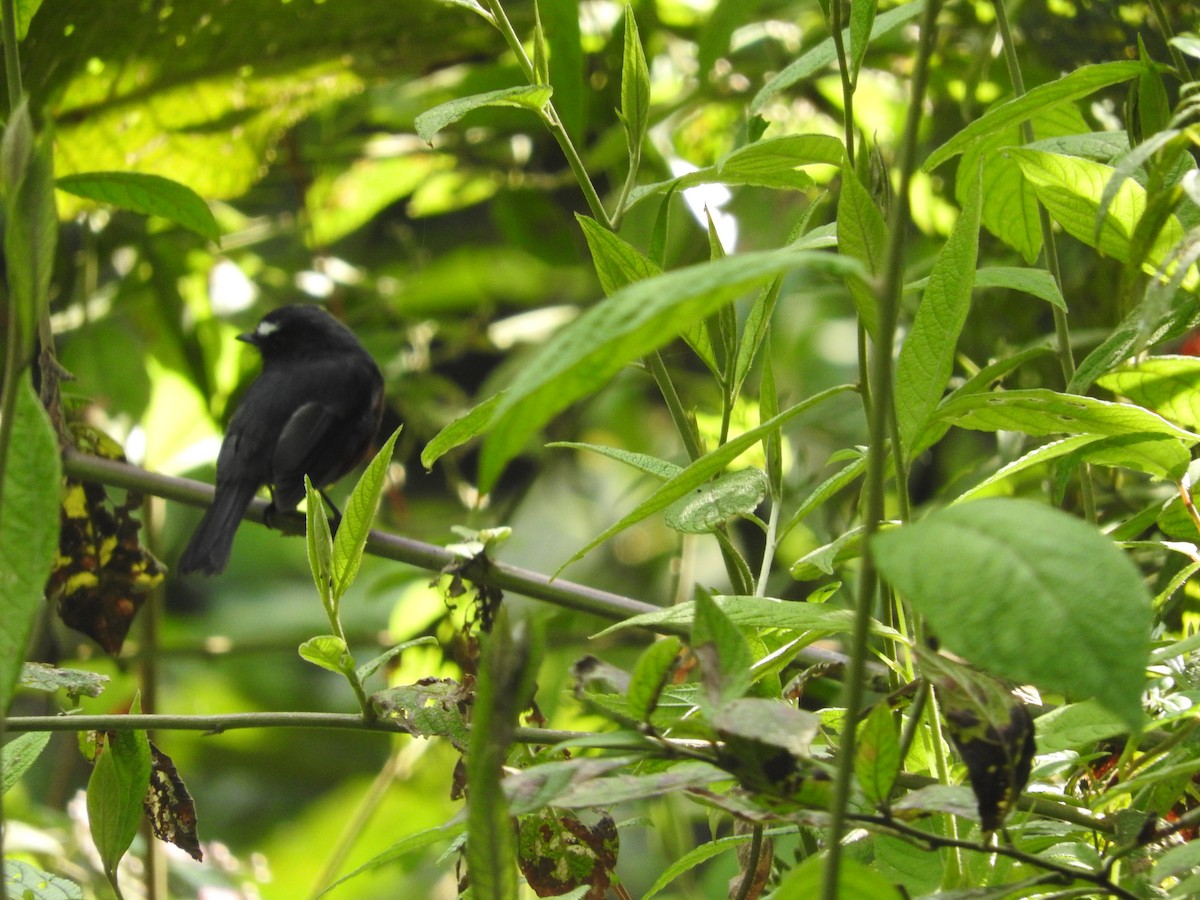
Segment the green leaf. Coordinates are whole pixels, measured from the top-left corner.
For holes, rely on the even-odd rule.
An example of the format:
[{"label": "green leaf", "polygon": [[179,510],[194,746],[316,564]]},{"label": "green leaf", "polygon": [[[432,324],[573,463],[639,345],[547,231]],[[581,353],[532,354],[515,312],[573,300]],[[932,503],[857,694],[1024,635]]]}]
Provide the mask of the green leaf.
[{"label": "green leaf", "polygon": [[[862,184],[857,175],[848,164],[842,169],[842,185],[838,196],[837,231],[839,253],[862,262],[867,276],[874,276],[882,273],[887,241],[887,228],[882,215],[870,193]],[[847,281],[853,302],[868,333],[874,334],[878,327],[877,299],[869,283],[861,278],[852,275]]]},{"label": "green leaf", "polygon": [[19,330],[18,363],[23,365],[32,353],[34,336],[39,318],[49,302],[49,286],[54,263],[58,224],[53,187],[53,146],[50,134],[33,135],[26,102],[22,101],[6,126],[3,141],[2,165],[4,177],[6,219],[4,231],[4,253],[9,294],[8,301],[14,306]]},{"label": "green leaf", "polygon": [[[843,858],[839,864],[836,896],[841,900],[901,900],[902,895],[886,878],[850,858]],[[780,900],[799,900],[803,898],[815,898],[823,895],[824,874],[824,856],[813,855],[788,872],[772,895]]]},{"label": "green leaf", "polygon": [[711,533],[731,518],[752,513],[761,503],[766,496],[768,485],[766,473],[756,466],[727,473],[697,488],[667,507],[664,514],[666,524],[671,528],[682,533],[695,534]]},{"label": "green leaf", "polygon": [[752,684],[751,668],[755,662],[745,637],[738,626],[727,616],[710,596],[702,592],[695,601],[692,631],[689,643],[693,652],[700,661],[702,682],[709,702],[716,710],[744,696]]},{"label": "green leaf", "polygon": [[1156,414],[1137,406],[1041,389],[1033,389],[957,396],[940,405],[936,417],[963,428],[986,431],[1013,430],[1032,435],[1079,434],[1117,435],[1130,434],[1160,434],[1173,437],[1190,446],[1200,440],[1200,436],[1177,427]]},{"label": "green leaf", "polygon": [[24,41],[27,35],[30,23],[42,4],[42,0],[16,0],[15,9],[16,36],[18,41]]},{"label": "green leaf", "polygon": [[537,84],[550,84],[549,69],[549,53],[546,42],[544,30],[542,26],[540,10],[541,4],[535,0],[534,5],[533,56],[533,81]]},{"label": "green leaf", "polygon": [[928,172],[996,132],[1028,119],[1039,110],[1049,105],[1086,96],[1110,85],[1130,80],[1142,72],[1142,63],[1134,61],[1119,61],[1083,66],[1054,81],[1037,86],[1020,97],[1015,97],[994,107],[959,131],[949,140],[931,154],[922,168]]},{"label": "green leaf", "polygon": [[4,862],[3,878],[9,896],[17,896],[24,900],[82,900],[84,895],[81,887],[75,883],[44,871],[22,860],[6,858]]},{"label": "green leaf", "polygon": [[529,109],[540,113],[552,94],[552,88],[548,85],[526,85],[492,91],[455,99],[439,105],[417,116],[414,121],[414,126],[421,139],[429,143],[440,130],[458,121],[471,111],[486,107],[512,107]]},{"label": "green leaf", "polygon": [[1100,466],[1125,468],[1145,473],[1157,478],[1177,481],[1183,477],[1191,462],[1191,454],[1187,446],[1174,437],[1160,434],[1128,434],[1103,437],[1073,452],[1072,462],[1084,462]]},{"label": "green leaf", "polygon": [[661,274],[661,268],[630,244],[609,229],[602,226],[590,217],[577,213],[576,218],[582,229],[593,259],[593,264],[602,288],[607,296],[626,286]]},{"label": "green leaf", "polygon": [[902,764],[900,751],[899,732],[894,713],[886,702],[877,702],[868,715],[858,726],[857,733],[855,763],[855,775],[868,801],[877,807],[886,806]]},{"label": "green leaf", "polygon": [[1103,435],[1089,434],[1081,434],[1053,441],[1038,447],[1002,467],[990,476],[972,487],[955,499],[954,503],[975,499],[980,496],[989,494],[994,486],[1023,471],[1061,457],[1089,444],[1103,439]]},{"label": "green leaf", "polygon": [[877,0],[852,0],[850,12],[850,84],[856,84],[859,72],[869,46],[869,42],[877,11]]},{"label": "green leaf", "polygon": [[621,91],[621,119],[625,130],[628,153],[631,160],[639,159],[649,120],[650,96],[650,77],[632,6],[626,4]]},{"label": "green leaf", "polygon": [[585,443],[565,442],[549,442],[546,447],[559,448],[567,448],[591,451],[624,463],[637,470],[663,480],[668,480],[683,471],[681,466],[649,455],[606,446]]},{"label": "green leaf", "polygon": [[[704,862],[721,854],[750,843],[751,835],[745,835],[734,835],[713,839],[700,844],[670,863],[656,879],[652,886],[642,895],[641,900],[648,900],[659,893],[680,876]],[[771,829],[767,834],[779,834],[786,833],[786,829]],[[778,900],[787,900],[782,897]]]},{"label": "green leaf", "polygon": [[634,669],[626,692],[631,716],[640,721],[648,721],[657,704],[662,690],[675,667],[682,645],[678,637],[670,635],[655,641],[640,655]]},{"label": "green leaf", "polygon": [[897,361],[895,399],[897,425],[904,450],[911,457],[916,438],[924,429],[933,411],[943,397],[952,372],[957,343],[969,310],[978,251],[981,195],[981,183],[977,175],[974,187],[949,237],[936,259],[910,331],[904,341]]},{"label": "green leaf", "polygon": [[1074,697],[1094,697],[1136,731],[1143,719],[1140,700],[1149,650],[1150,597],[1134,564],[1095,528],[1050,507],[1024,500],[988,499],[938,510],[920,521],[876,535],[870,546],[881,572],[927,620],[944,647],[980,667],[1018,682],[1027,682]]},{"label": "green leaf", "polygon": [[346,675],[354,671],[354,661],[344,640],[334,635],[321,635],[306,640],[297,649],[301,658],[320,667],[339,674]]},{"label": "green leaf", "polygon": [[778,530],[780,542],[799,523],[845,487],[860,477],[866,469],[866,456],[854,450],[857,455],[855,459],[826,479],[811,491],[800,504],[785,525]]},{"label": "green leaf", "polygon": [[[1123,262],[1130,262],[1131,238],[1146,207],[1146,190],[1131,179],[1124,180],[1109,205],[1097,240],[1096,223],[1105,187],[1116,171],[1111,167],[1094,161],[1026,149],[1014,148],[1006,151],[1017,163],[1051,216],[1073,237]],[[1150,272],[1165,261],[1171,249],[1185,234],[1177,217],[1170,215],[1141,265]],[[1185,284],[1194,284],[1196,279],[1194,273],[1185,279]]]},{"label": "green leaf", "polygon": [[789,571],[792,578],[801,581],[815,580],[834,573],[838,566],[861,555],[861,545],[865,530],[863,526],[858,526],[841,534],[831,541],[810,551],[790,566]]},{"label": "green leaf", "polygon": [[333,543],[332,574],[333,595],[337,598],[342,597],[353,582],[358,572],[365,546],[387,476],[395,444],[401,430],[401,425],[392,434],[364,471],[348,500]]},{"label": "green leaf", "polygon": [[[1052,275],[1045,269],[1022,267],[995,266],[977,269],[975,273],[973,286],[975,290],[994,288],[1007,289],[1022,292],[1046,301],[1056,307],[1066,311],[1066,303]],[[923,278],[905,285],[905,291],[923,289],[929,284],[929,278]]]},{"label": "green leaf", "polygon": [[1190,428],[1200,428],[1200,357],[1164,355],[1147,357],[1135,363],[1121,367],[1096,379],[1098,385],[1153,411],[1174,422]]},{"label": "green leaf", "polygon": [[428,635],[403,642],[390,648],[356,669],[356,675],[360,683],[366,680],[383,666],[406,650],[416,646],[427,645],[438,645],[437,638]]},{"label": "green leaf", "polygon": [[49,741],[50,732],[32,732],[18,735],[0,748],[0,793],[6,794],[20,779],[36,761]]},{"label": "green leaf", "polygon": [[491,490],[506,463],[524,448],[526,442],[554,415],[578,399],[596,391],[626,364],[660,347],[737,296],[788,269],[844,276],[860,269],[851,261],[833,254],[785,249],[739,255],[677,270],[627,286],[593,306],[554,335],[528,362],[512,382],[493,414],[490,431],[482,451],[479,481],[483,491]]},{"label": "green leaf", "polygon": [[731,392],[735,399],[739,396],[743,385],[766,338],[783,283],[782,277],[778,277],[760,291],[747,317],[742,336],[737,349],[731,388]]},{"label": "green leaf", "polygon": [[585,65],[583,47],[581,41],[581,18],[578,0],[537,0],[549,52],[549,84],[553,87],[556,114],[570,136],[577,144],[583,139],[588,103],[592,96],[591,90],[585,82]]},{"label": "green leaf", "polygon": [[[430,846],[454,839],[464,832],[467,826],[463,821],[440,825],[406,836],[341,878],[324,888],[317,897],[325,896],[344,883],[381,866],[426,850]],[[442,0],[442,2],[459,2],[459,0]]]},{"label": "green leaf", "polygon": [[[777,94],[806,79],[813,74],[835,62],[837,58],[834,40],[830,37],[806,52],[770,79],[753,98],[749,109],[750,115],[759,115]],[[894,9],[889,10],[875,19],[871,32],[871,39],[881,39],[919,16],[925,6],[923,0],[913,0]],[[851,28],[843,29],[843,42],[852,40]]]},{"label": "green leaf", "polygon": [[[87,806],[90,831],[106,874],[115,888],[117,866],[136,835],[142,819],[144,801],[149,784],[151,767],[151,753],[146,732],[129,730],[108,733],[106,745],[96,761],[87,788]],[[140,712],[140,702],[136,699],[130,710],[131,715]]]},{"label": "green leaf", "polygon": [[853,386],[839,386],[822,392],[794,406],[754,428],[741,434],[696,460],[664,484],[630,513],[603,532],[578,551],[560,567],[559,571],[579,559],[617,533],[659,511],[703,484],[718,473],[743,452],[792,418],[837,394],[850,390]]},{"label": "green leaf", "polygon": [[12,438],[4,472],[4,500],[0,515],[0,620],[0,713],[7,713],[21,672],[32,624],[42,610],[45,585],[58,551],[58,534],[60,517],[61,475],[60,455],[54,429],[31,384],[30,373],[20,374],[12,425]]},{"label": "green leaf", "polygon": [[420,460],[426,470],[430,470],[436,460],[451,450],[484,433],[488,428],[503,397],[503,391],[486,399],[441,429],[427,444],[421,453]]},{"label": "green leaf", "polygon": [[1039,753],[1045,754],[1071,750],[1081,750],[1088,748],[1102,740],[1122,734],[1126,729],[1125,723],[1094,700],[1085,700],[1078,703],[1067,704],[1051,710],[1035,719],[1035,734]]},{"label": "green leaf", "polygon": [[[1037,196],[1032,186],[1023,176],[1017,163],[1004,150],[1025,144],[1022,125],[1015,122],[988,135],[965,150],[958,164],[955,181],[955,197],[962,206],[974,183],[974,173],[982,168],[983,188],[982,223],[992,233],[1021,253],[1026,263],[1032,265],[1036,260],[1043,244]],[[1028,120],[1036,136],[1049,139],[1035,145],[1046,150],[1055,141],[1090,131],[1089,125],[1072,101],[1038,109]]]},{"label": "green leaf", "polygon": [[323,604],[335,611],[340,596],[334,596],[332,589],[332,564],[333,540],[322,496],[312,484],[306,474],[304,480],[306,495],[306,535],[307,555],[313,577]]},{"label": "green leaf", "polygon": [[[753,596],[731,595],[713,597],[712,601],[732,623],[749,628],[773,628],[810,634],[816,639],[818,635],[850,632],[853,628],[853,611],[823,605],[820,601],[798,602]],[[691,601],[631,617],[608,627],[592,637],[599,638],[627,628],[664,626],[687,627],[693,623],[696,615],[696,604]]]},{"label": "green leaf", "polygon": [[209,240],[219,243],[221,235],[219,227],[207,203],[192,189],[178,182],[156,175],[117,171],[113,172],[92,172],[68,175],[58,178],[56,184],[59,189],[75,195],[144,215],[158,216],[181,226]]}]

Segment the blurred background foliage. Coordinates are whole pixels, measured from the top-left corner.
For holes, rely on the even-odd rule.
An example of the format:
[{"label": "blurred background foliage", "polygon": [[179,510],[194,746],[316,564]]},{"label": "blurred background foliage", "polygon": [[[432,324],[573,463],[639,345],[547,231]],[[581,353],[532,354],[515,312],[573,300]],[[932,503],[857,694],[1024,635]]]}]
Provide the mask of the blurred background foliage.
[{"label": "blurred background foliage", "polygon": [[[253,353],[232,339],[273,306],[302,299],[326,304],[354,329],[385,370],[389,408],[385,431],[405,425],[380,526],[438,544],[452,539],[451,524],[514,526],[500,558],[548,573],[643,497],[650,484],[612,461],[532,444],[486,503],[475,495],[470,447],[425,472],[416,458],[429,437],[520,368],[529,347],[602,295],[574,214],[589,211],[558,146],[529,111],[479,109],[426,144],[415,135],[414,117],[444,100],[523,83],[500,35],[462,0],[381,3],[298,0],[107,0],[102,3],[47,3],[34,14],[22,47],[26,90],[55,132],[55,174],[102,170],[154,173],[183,182],[212,203],[224,235],[219,247],[165,222],[93,207],[65,194],[53,320],[74,406],[121,441],[132,460],[153,470],[210,479],[223,421],[253,373]],[[303,897],[331,864],[344,871],[407,835],[451,818],[454,753],[443,744],[355,733],[254,730],[207,738],[174,732],[160,737],[196,796],[202,839],[227,846],[229,873],[179,863],[174,878],[249,883],[264,897]],[[636,0],[633,6],[651,70],[652,124],[640,181],[649,184],[716,161],[764,123],[769,136],[817,132],[842,136],[839,77],[830,66],[764,102],[758,122],[747,109],[771,76],[828,35],[816,0]],[[300,542],[248,525],[239,535],[229,572],[214,580],[166,578],[159,644],[157,708],[167,713],[354,709],[340,680],[299,660],[296,644],[325,627]],[[541,0],[557,109],[609,208],[627,173],[619,118],[623,6],[611,0]],[[1166,52],[1144,2],[1029,0],[1010,3],[1030,86],[1090,62],[1136,58],[1139,37],[1157,60]],[[787,191],[713,186],[673,200],[665,260],[671,268],[708,258],[703,206],[716,218],[727,252],[777,247],[813,205],[816,225],[833,220],[835,171],[816,169],[812,188]],[[455,619],[428,573],[370,559],[343,610],[356,643],[385,646],[428,633],[444,647],[406,652],[394,681],[453,673]],[[788,403],[857,377],[855,317],[843,285],[791,283],[778,305],[771,349],[781,398]],[[1009,91],[989,1],[961,0],[945,7],[922,139],[927,153]],[[630,529],[568,570],[565,577],[663,605],[671,601],[683,567],[689,583],[728,587],[712,538],[684,539],[653,519]],[[680,461],[685,458],[648,376],[632,369],[555,422],[546,438],[592,441]],[[634,634],[588,643],[601,621],[532,603],[550,635],[538,700],[553,727],[595,727],[569,698],[569,666],[586,651],[629,663],[641,644]],[[856,126],[888,163],[901,130],[912,37],[903,27],[871,45],[856,96]],[[635,894],[710,830],[702,815],[669,797],[623,831],[622,877]],[[65,810],[87,774],[70,737],[61,735],[10,803],[9,814],[37,825],[68,859],[75,839]],[[967,369],[1050,333],[1049,309],[996,290],[979,293],[960,346]],[[787,486],[798,495],[828,476],[830,455],[865,442],[861,411],[852,399],[830,403],[789,431]],[[1119,266],[1066,239],[1061,250],[1077,340],[1118,319],[1112,292]],[[924,276],[956,213],[952,169],[945,167],[914,181],[915,234],[908,280]],[[337,897],[452,896],[452,864],[419,854],[347,884]],[[46,622],[39,657],[109,673],[115,683],[88,711],[120,711],[136,689],[138,640],[118,664]],[[793,531],[768,594],[798,596],[785,565],[846,529],[855,497],[844,496]],[[926,498],[946,491],[990,446],[966,432],[952,434],[916,474]],[[146,514],[149,545],[170,566],[199,513],[153,501]],[[704,424],[721,408],[705,369],[681,347],[668,352],[686,404]],[[404,744],[382,803],[351,843],[346,861],[330,861],[394,743]],[[683,877],[665,897],[722,895],[732,858]],[[1114,91],[1082,109],[1078,129],[1123,129],[1123,93]],[[638,247],[648,246],[659,203],[634,206],[620,233]],[[985,236],[980,264],[1018,264],[1021,250]],[[508,0],[504,6],[523,36],[534,21],[529,0]],[[1194,2],[1163,3],[1178,28],[1198,21]],[[1052,360],[1036,380],[1055,384]]]}]

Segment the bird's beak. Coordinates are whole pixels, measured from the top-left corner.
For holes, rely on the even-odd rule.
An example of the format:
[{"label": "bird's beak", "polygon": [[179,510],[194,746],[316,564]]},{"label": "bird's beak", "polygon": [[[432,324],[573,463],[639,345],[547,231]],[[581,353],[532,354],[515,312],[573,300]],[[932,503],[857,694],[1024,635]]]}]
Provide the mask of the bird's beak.
[{"label": "bird's beak", "polygon": [[259,341],[258,336],[253,332],[246,332],[248,333],[243,333],[236,336],[237,340],[253,345],[257,345]]}]

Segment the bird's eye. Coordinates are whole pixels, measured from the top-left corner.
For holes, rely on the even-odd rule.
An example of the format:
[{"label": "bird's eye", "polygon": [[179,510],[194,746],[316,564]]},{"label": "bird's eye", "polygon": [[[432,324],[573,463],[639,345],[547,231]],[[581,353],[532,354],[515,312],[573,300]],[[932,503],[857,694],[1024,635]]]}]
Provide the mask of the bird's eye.
[{"label": "bird's eye", "polygon": [[255,329],[255,335],[261,338],[265,338],[279,331],[281,327],[278,323],[262,320]]}]

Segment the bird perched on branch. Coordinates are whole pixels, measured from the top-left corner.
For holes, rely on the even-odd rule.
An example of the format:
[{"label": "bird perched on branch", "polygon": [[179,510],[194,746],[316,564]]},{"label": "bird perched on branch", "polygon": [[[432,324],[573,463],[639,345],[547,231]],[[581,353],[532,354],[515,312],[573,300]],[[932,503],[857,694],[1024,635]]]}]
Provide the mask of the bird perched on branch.
[{"label": "bird perched on branch", "polygon": [[215,497],[178,562],[179,573],[217,574],[225,568],[239,521],[260,487],[270,485],[273,511],[292,511],[305,496],[304,475],[318,488],[334,483],[363,460],[379,427],[383,406],[383,380],[380,370],[352,332],[319,306],[290,304],[268,313],[253,331],[237,337],[259,349],[263,362],[262,372],[247,390],[230,421],[218,456]]}]

